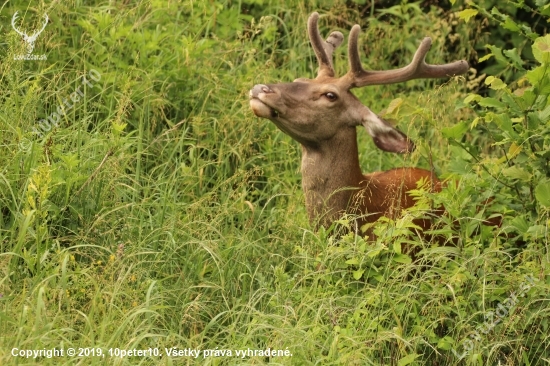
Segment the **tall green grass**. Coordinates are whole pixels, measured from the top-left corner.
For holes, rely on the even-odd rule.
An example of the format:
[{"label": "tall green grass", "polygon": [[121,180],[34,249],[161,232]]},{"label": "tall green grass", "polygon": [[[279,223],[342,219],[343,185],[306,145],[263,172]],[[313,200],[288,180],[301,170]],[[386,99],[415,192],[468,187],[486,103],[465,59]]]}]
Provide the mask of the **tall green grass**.
[{"label": "tall green grass", "polygon": [[[409,4],[363,16],[343,2],[286,2],[274,1],[210,2],[165,1],[40,3],[33,7],[16,0],[1,8],[0,32],[5,38],[0,54],[0,364],[152,364],[406,365],[515,364],[541,365],[548,361],[548,241],[527,244],[523,249],[508,245],[500,230],[479,225],[476,208],[486,197],[475,189],[478,178],[455,158],[461,153],[443,135],[459,121],[473,119],[473,112],[460,104],[466,94],[462,77],[447,81],[419,81],[357,90],[358,97],[376,112],[387,108],[394,99],[401,98],[400,110],[386,113],[417,142],[418,150],[407,157],[381,153],[360,130],[361,164],[366,172],[406,165],[429,168],[431,163],[440,177],[466,177],[439,197],[460,220],[460,227],[448,225],[441,232],[459,243],[457,248],[444,248],[394,229],[407,221],[381,223],[379,244],[367,243],[359,236],[334,237],[329,230],[314,232],[307,222],[299,176],[300,147],[270,123],[255,117],[249,109],[247,94],[252,85],[314,76],[316,64],[305,33],[307,15],[316,9],[327,15],[320,21],[323,32],[339,28],[346,36],[351,25],[359,21],[364,29],[361,38],[364,64],[376,70],[401,66],[411,58],[419,39],[428,34],[435,40],[428,60],[433,63],[449,62],[469,54],[468,31],[453,15]],[[474,350],[462,361],[452,353],[487,314],[519,287],[527,273],[539,280],[509,316],[474,346]],[[157,347],[164,357],[104,357],[80,356],[35,360],[12,357],[12,349],[48,349],[57,348],[145,349]],[[22,14],[21,26],[32,30],[45,11],[52,21],[38,39],[33,53],[48,55],[47,61],[13,61],[26,47],[9,23],[16,9]],[[102,75],[92,88],[83,87],[84,97],[41,139],[31,131],[77,89],[92,68]],[[292,357],[167,357],[164,348],[208,350],[289,349]],[[390,249],[394,240],[410,240],[425,250],[419,262],[402,261]],[[335,54],[338,72],[346,72],[346,52],[344,47]],[[488,139],[474,131],[470,137],[490,150]],[[20,147],[25,138],[33,142],[29,149]]]}]

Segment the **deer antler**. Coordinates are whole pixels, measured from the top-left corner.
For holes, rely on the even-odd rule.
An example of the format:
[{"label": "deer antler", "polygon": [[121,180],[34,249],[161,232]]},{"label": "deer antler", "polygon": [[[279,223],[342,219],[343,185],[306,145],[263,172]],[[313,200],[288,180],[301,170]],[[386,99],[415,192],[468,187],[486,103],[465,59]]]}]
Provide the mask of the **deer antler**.
[{"label": "deer antler", "polygon": [[11,21],[12,27],[16,32],[17,33],[26,39],[27,35],[25,32],[22,32],[17,29],[15,25],[15,21],[17,20],[18,16],[18,11],[16,11],[13,16],[12,19],[12,23]]},{"label": "deer antler", "polygon": [[43,31],[48,23],[49,19],[47,15],[48,14],[44,14],[44,16],[45,20],[43,25],[41,29],[36,32],[31,36],[28,38],[35,40],[39,34]]},{"label": "deer antler", "polygon": [[414,56],[410,64],[405,67],[399,69],[378,71],[364,70],[361,64],[358,48],[358,36],[360,32],[360,26],[356,24],[351,30],[348,43],[349,63],[350,69],[345,76],[349,81],[350,88],[355,88],[370,85],[375,85],[388,84],[402,82],[418,78],[439,78],[452,76],[465,73],[469,68],[468,63],[463,60],[441,65],[430,65],[425,62],[425,57],[431,46],[431,38],[427,37],[423,39]]},{"label": "deer antler", "polygon": [[333,52],[343,41],[344,37],[342,33],[338,31],[335,31],[330,34],[326,41],[323,41],[318,29],[318,24],[319,14],[315,12],[310,15],[308,22],[308,34],[319,64],[319,69],[317,78],[324,77],[334,77],[335,73],[332,60]]},{"label": "deer antler", "polygon": [[15,22],[18,17],[18,15],[17,17],[18,11],[16,11],[13,16],[12,19],[12,26],[15,31],[20,35],[24,38],[23,39],[27,44],[27,50],[29,54],[32,53],[32,52],[34,48],[34,44],[38,36],[45,28],[48,23],[49,19],[47,15],[48,14],[44,14],[44,18],[45,20],[43,25],[41,29],[29,36],[24,32],[19,31],[15,26]]}]

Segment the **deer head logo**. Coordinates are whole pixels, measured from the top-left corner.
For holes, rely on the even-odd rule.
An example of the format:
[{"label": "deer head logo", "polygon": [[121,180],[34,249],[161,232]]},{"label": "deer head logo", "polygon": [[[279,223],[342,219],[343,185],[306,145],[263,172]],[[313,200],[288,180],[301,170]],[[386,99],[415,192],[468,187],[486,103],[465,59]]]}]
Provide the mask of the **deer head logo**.
[{"label": "deer head logo", "polygon": [[23,39],[27,44],[27,50],[28,54],[31,54],[34,48],[35,41],[36,41],[38,37],[45,28],[47,24],[49,19],[47,15],[48,14],[44,14],[44,23],[41,29],[34,33],[30,36],[25,32],[23,32],[17,29],[15,23],[18,17],[18,12],[16,11],[12,18],[12,22],[11,23],[13,28],[17,33],[23,37]]}]

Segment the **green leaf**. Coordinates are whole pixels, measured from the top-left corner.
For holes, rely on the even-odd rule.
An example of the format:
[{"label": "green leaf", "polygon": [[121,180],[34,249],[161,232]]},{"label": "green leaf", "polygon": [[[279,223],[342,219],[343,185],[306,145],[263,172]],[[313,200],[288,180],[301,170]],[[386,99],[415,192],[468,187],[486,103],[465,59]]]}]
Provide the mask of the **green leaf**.
[{"label": "green leaf", "polygon": [[533,104],[533,109],[536,110],[540,110],[547,106],[548,95],[538,95],[536,98],[534,103]]},{"label": "green leaf", "polygon": [[490,49],[496,60],[500,63],[509,64],[508,59],[504,57],[502,53],[502,49],[493,45],[486,45],[487,48]]},{"label": "green leaf", "polygon": [[494,98],[488,97],[487,98],[483,98],[478,102],[479,104],[480,105],[484,107],[491,107],[501,109],[505,108],[506,106],[505,104]]},{"label": "green leaf", "polygon": [[397,111],[402,104],[403,103],[403,99],[401,98],[395,98],[397,99],[393,99],[388,106],[386,112],[386,114],[391,114]]},{"label": "green leaf", "polygon": [[539,94],[550,94],[550,84],[549,65],[545,65],[534,68],[533,70],[526,71],[528,72],[525,75],[529,81],[536,89]]},{"label": "green leaf", "polygon": [[530,234],[531,238],[534,239],[538,239],[543,238],[547,235],[545,235],[547,229],[545,225],[533,225],[527,230],[527,234]]},{"label": "green leaf", "polygon": [[511,31],[516,32],[520,31],[520,27],[514,21],[507,17],[503,25],[502,23],[503,28],[507,29]]},{"label": "green leaf", "polygon": [[455,139],[457,140],[461,138],[468,129],[468,124],[463,121],[451,127],[446,127],[442,128],[442,133],[444,137],[451,139]]},{"label": "green leaf", "polygon": [[546,95],[550,94],[550,79],[549,75],[546,75],[546,76],[537,87],[537,91],[539,94]]},{"label": "green leaf", "polygon": [[398,366],[405,366],[411,364],[419,355],[415,353],[411,354],[410,354],[402,358],[398,361]]},{"label": "green leaf", "polygon": [[516,99],[520,99],[518,98],[514,98],[513,94],[506,93],[502,93],[501,98],[502,102],[503,102],[517,115],[522,115],[523,111],[520,106]]},{"label": "green leaf", "polygon": [[491,76],[490,76],[486,78],[485,83],[486,85],[490,85],[490,88],[494,90],[498,90],[506,88],[507,86],[501,79]]},{"label": "green leaf", "polygon": [[466,9],[464,10],[459,12],[458,14],[459,18],[464,20],[467,22],[473,17],[478,14],[478,10],[472,9]]},{"label": "green leaf", "polygon": [[503,131],[507,133],[509,137],[510,136],[514,138],[517,137],[517,133],[515,131],[513,127],[513,123],[510,117],[507,113],[502,113],[500,114],[492,114],[493,120],[496,125]]},{"label": "green leaf", "polygon": [[517,179],[521,181],[527,182],[531,179],[532,175],[532,174],[522,168],[517,166],[518,165],[514,165],[503,170],[502,173],[505,176],[512,179]]},{"label": "green leaf", "polygon": [[550,62],[550,34],[545,35],[547,36],[537,38],[534,43],[532,47],[533,54],[536,60],[542,64]]},{"label": "green leaf", "polygon": [[521,108],[525,109],[523,110],[529,109],[534,102],[536,98],[536,94],[531,90],[528,89],[524,91],[524,92],[520,97],[516,99]]},{"label": "green leaf", "polygon": [[532,29],[528,26],[524,24],[521,24],[520,27],[528,38],[534,41],[535,39],[539,37],[539,34],[536,33],[532,31]]},{"label": "green leaf", "polygon": [[478,62],[482,62],[487,60],[494,56],[492,53],[490,53],[482,57],[478,60]]},{"label": "green leaf", "polygon": [[547,208],[550,208],[550,181],[543,181],[538,184],[535,189],[535,196],[538,202],[543,206]]},{"label": "green leaf", "polygon": [[508,155],[508,159],[512,159],[514,158],[522,152],[522,147],[521,145],[517,145],[515,142],[510,145],[507,155]]},{"label": "green leaf", "polygon": [[357,257],[353,257],[355,258],[352,258],[346,261],[345,263],[349,265],[359,265],[359,261]]},{"label": "green leaf", "polygon": [[529,225],[527,221],[524,216],[516,216],[510,223],[511,226],[518,230],[519,233],[524,234],[526,233],[529,228]]},{"label": "green leaf", "polygon": [[444,350],[450,350],[455,342],[454,339],[449,336],[446,336],[438,340],[437,347]]},{"label": "green leaf", "polygon": [[393,262],[404,264],[408,264],[412,263],[412,258],[405,254],[395,254],[393,258]]},{"label": "green leaf", "polygon": [[540,66],[528,71],[527,70],[526,77],[531,85],[536,85],[541,82],[547,73],[547,67],[545,66]]},{"label": "green leaf", "polygon": [[355,280],[358,280],[363,276],[364,270],[357,270],[352,272],[352,275]]},{"label": "green leaf", "polygon": [[539,114],[540,113],[530,112],[527,114],[528,128],[531,129],[535,129],[539,126],[541,126],[544,122],[540,119]]},{"label": "green leaf", "polygon": [[502,19],[506,18],[508,16],[504,14],[499,11],[498,8],[494,7],[491,10],[491,14],[499,17]]},{"label": "green leaf", "polygon": [[550,105],[549,105],[543,110],[538,112],[538,117],[539,117],[541,121],[546,121],[550,119]]},{"label": "green leaf", "polygon": [[481,100],[482,97],[480,95],[476,94],[470,94],[464,99],[464,103],[468,104],[469,103],[473,101],[477,101]]},{"label": "green leaf", "polygon": [[516,68],[520,70],[524,70],[523,65],[523,61],[518,53],[516,48],[514,48],[510,50],[504,50],[503,52],[506,57],[512,61],[512,65]]}]

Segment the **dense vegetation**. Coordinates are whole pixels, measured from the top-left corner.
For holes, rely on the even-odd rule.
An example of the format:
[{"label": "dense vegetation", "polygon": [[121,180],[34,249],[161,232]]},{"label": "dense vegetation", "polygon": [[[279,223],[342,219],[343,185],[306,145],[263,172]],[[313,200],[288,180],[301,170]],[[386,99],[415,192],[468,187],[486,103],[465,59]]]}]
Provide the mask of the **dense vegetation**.
[{"label": "dense vegetation", "polygon": [[[433,2],[321,1],[242,0],[238,2],[174,1],[68,1],[36,4],[15,0],[0,7],[0,142],[0,364],[151,364],[420,365],[542,365],[550,363],[549,253],[550,195],[550,36],[545,34],[550,8],[545,1],[484,1],[433,6]],[[355,94],[374,111],[381,111],[415,141],[418,150],[405,157],[378,151],[365,133],[360,132],[361,163],[365,172],[410,165],[434,169],[440,178],[455,182],[436,195],[417,189],[418,204],[397,220],[382,220],[377,225],[378,241],[369,244],[357,235],[334,236],[331,228],[314,232],[307,222],[299,176],[300,146],[269,123],[251,114],[247,94],[252,85],[314,76],[316,63],[305,32],[306,16],[316,10],[323,14],[320,24],[323,33],[337,28],[347,35],[352,24],[360,23],[363,64],[376,70],[406,65],[424,35],[435,40],[427,62],[442,63],[466,57],[474,67],[468,75],[447,80],[425,80],[356,90]],[[438,220],[436,234],[457,247],[441,246],[417,235],[411,220],[442,203],[448,213]],[[13,350],[49,350],[55,348],[100,348],[106,357],[91,354],[26,360],[12,355]],[[31,54],[47,56],[47,60],[18,60],[28,46],[10,25],[17,10],[16,26],[30,34],[49,16],[49,23],[37,39]],[[157,349],[164,355],[110,356],[107,349]],[[169,349],[216,350],[199,356],[167,356]],[[421,248],[417,262],[400,252],[400,242]],[[338,73],[346,72],[346,46],[335,52]],[[257,352],[241,357],[235,351],[269,349],[293,354],[273,356]],[[480,225],[483,220],[503,215],[501,226]]]}]

